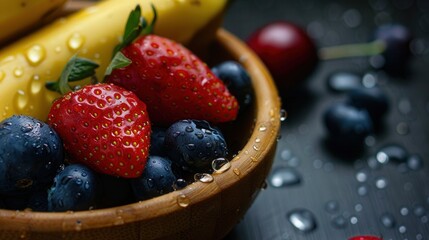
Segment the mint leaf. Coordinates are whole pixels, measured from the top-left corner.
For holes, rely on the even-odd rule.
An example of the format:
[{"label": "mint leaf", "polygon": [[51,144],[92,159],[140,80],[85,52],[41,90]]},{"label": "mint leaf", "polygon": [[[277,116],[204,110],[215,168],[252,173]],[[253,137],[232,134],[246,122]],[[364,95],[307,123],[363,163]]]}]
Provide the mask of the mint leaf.
[{"label": "mint leaf", "polygon": [[105,75],[105,76],[110,75],[113,70],[116,69],[125,67],[131,64],[132,62],[131,60],[126,57],[123,53],[119,52],[117,52],[110,63],[106,70]]}]

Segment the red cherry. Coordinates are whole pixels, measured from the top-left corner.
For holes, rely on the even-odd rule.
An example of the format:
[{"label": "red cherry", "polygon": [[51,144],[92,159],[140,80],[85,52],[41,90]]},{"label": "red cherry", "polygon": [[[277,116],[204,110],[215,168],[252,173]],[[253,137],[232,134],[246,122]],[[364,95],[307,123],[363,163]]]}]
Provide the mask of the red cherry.
[{"label": "red cherry", "polygon": [[247,41],[248,46],[258,55],[265,64],[273,77],[280,91],[284,91],[287,88],[297,84],[308,78],[315,68],[318,62],[318,54],[317,49],[314,43],[303,29],[292,23],[284,21],[277,21],[268,24],[255,31]]},{"label": "red cherry", "polygon": [[348,239],[349,240],[382,240],[382,238],[375,236],[365,235],[361,235],[363,236],[354,236]]}]

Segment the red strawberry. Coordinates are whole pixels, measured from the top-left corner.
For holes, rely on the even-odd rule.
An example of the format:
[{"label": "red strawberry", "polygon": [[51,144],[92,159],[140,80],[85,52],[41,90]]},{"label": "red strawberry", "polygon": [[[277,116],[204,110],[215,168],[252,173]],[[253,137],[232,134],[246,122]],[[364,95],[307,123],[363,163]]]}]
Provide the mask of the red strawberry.
[{"label": "red strawberry", "polygon": [[169,39],[155,35],[147,35],[140,38],[120,51],[133,62],[129,66],[113,70],[111,75],[107,77],[106,81],[119,85],[136,93],[139,98],[147,104],[149,114],[154,123],[167,125],[181,119],[203,119],[215,123],[230,121],[236,118],[238,110],[238,104],[234,96],[232,96],[222,81],[214,75],[205,63],[183,46]]},{"label": "red strawberry", "polygon": [[98,84],[86,86],[75,92],[70,92],[54,102],[48,117],[48,123],[57,131],[61,138],[66,151],[70,154],[71,161],[82,163],[102,173],[128,178],[132,178],[140,176],[144,168],[148,156],[149,148],[151,127],[144,103],[138,99],[136,95],[129,91],[112,84]]},{"label": "red strawberry", "polygon": [[72,162],[79,162],[88,166],[95,170],[106,174],[128,178],[134,178],[140,176],[145,166],[148,157],[151,127],[145,104],[133,93],[118,86],[111,84],[102,83],[86,86],[74,92],[69,83],[95,76],[95,69],[99,66],[95,62],[74,56],[69,60],[57,82],[47,82],[46,87],[51,90],[56,91],[64,95],[53,103],[48,116],[48,123],[57,131]]}]

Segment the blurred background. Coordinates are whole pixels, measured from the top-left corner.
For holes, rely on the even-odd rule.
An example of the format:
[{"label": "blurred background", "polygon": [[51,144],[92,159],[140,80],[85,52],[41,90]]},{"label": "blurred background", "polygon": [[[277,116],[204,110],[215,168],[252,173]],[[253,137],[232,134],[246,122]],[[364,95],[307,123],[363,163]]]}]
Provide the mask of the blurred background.
[{"label": "blurred background", "polygon": [[[408,47],[412,54],[409,73],[398,76],[393,76],[377,68],[378,57],[349,58],[338,60],[320,61],[315,70],[309,77],[293,88],[279,90],[282,95],[283,107],[289,116],[283,123],[275,161],[265,189],[261,191],[253,206],[226,239],[265,239],[269,240],[324,239],[345,239],[358,235],[375,235],[386,240],[411,239],[415,240],[429,239],[429,80],[429,0],[378,0],[346,1],[310,0],[233,0],[226,14],[223,27],[246,41],[253,32],[264,25],[279,20],[286,20],[302,28],[311,38],[318,48],[354,43],[368,42],[373,36],[375,29],[386,23],[401,23],[414,35]],[[334,91],[328,83],[339,73],[348,76],[345,81],[359,84],[364,88],[378,87],[385,93],[389,107],[376,132],[365,140],[363,148],[352,154],[342,154],[326,145],[327,131],[323,122],[323,113],[335,103],[345,101],[347,94],[343,91]],[[391,148],[387,154],[407,154],[404,159],[397,161],[388,161],[380,157],[380,152],[386,146]]]}]

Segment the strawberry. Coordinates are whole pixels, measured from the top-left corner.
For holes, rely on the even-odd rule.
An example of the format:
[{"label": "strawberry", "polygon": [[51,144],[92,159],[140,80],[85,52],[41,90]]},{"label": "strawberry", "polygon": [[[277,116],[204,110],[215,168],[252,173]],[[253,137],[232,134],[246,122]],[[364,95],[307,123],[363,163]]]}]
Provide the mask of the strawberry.
[{"label": "strawberry", "polygon": [[[132,63],[124,67],[113,69],[110,75],[106,76],[106,81],[123,87],[135,93],[143,101],[147,104],[149,114],[153,123],[163,125],[169,125],[181,119],[197,119],[206,120],[213,123],[227,122],[235,119],[237,115],[239,106],[235,97],[231,95],[224,83],[214,75],[208,66],[189,50],[182,45],[170,39],[152,34],[146,34],[151,31],[143,27],[142,28],[145,35],[130,34],[125,29],[124,42],[117,50]],[[138,39],[125,39],[129,35],[133,35]],[[154,20],[149,28],[153,28]]]},{"label": "strawberry", "polygon": [[[128,178],[134,178],[140,176],[145,166],[149,152],[150,136],[151,127],[145,104],[133,93],[113,84],[101,83],[86,86],[73,92],[68,85],[59,83],[58,87],[68,92],[53,103],[48,116],[48,123],[57,131],[72,162],[78,162],[88,166],[97,171],[106,174]],[[60,82],[76,73],[76,66],[71,63],[64,71],[61,77]],[[74,58],[71,62],[81,62]]]}]

